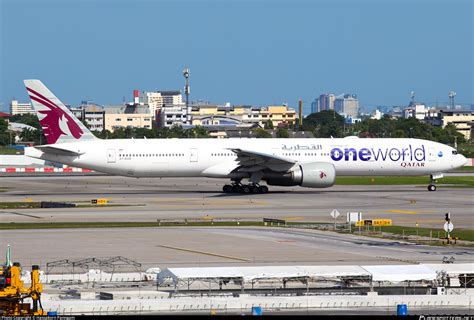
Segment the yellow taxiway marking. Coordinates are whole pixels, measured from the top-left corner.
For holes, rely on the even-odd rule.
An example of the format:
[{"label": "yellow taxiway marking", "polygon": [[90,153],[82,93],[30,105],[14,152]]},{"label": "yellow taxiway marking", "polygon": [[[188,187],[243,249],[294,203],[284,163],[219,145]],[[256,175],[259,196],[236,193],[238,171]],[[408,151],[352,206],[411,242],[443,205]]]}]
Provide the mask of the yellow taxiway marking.
[{"label": "yellow taxiway marking", "polygon": [[170,246],[163,245],[159,245],[159,247],[170,249],[187,252],[196,253],[205,255],[218,257],[223,258],[240,261],[249,262],[252,260],[236,257],[230,256],[214,253],[196,250],[183,248]]},{"label": "yellow taxiway marking", "polygon": [[391,210],[388,212],[393,213],[409,214],[416,214],[419,212],[414,211],[398,210]]},{"label": "yellow taxiway marking", "polygon": [[[382,213],[388,214],[392,213],[409,214],[424,214],[437,213],[437,211],[429,210],[407,211],[409,210],[389,210],[391,211],[379,212]],[[373,213],[368,213],[371,214]]]},{"label": "yellow taxiway marking", "polygon": [[[417,222],[421,224],[422,223],[440,223],[440,226],[446,221],[442,219],[427,219],[419,218],[418,220],[417,218]],[[397,221],[414,221],[413,218],[397,218]]]},{"label": "yellow taxiway marking", "polygon": [[291,221],[298,220],[302,220],[305,218],[301,217],[284,217],[281,219]]}]

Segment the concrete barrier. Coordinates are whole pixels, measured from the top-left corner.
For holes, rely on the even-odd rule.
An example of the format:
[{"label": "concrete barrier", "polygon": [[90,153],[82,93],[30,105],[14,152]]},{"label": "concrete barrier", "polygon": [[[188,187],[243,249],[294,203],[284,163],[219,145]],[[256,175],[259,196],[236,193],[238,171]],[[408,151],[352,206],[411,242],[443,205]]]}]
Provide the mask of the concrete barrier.
[{"label": "concrete barrier", "polygon": [[133,299],[129,300],[68,300],[60,301],[52,299],[45,294],[43,298],[43,305],[46,311],[60,311],[59,315],[78,314],[121,314],[139,313],[143,311],[158,313],[163,312],[170,313],[193,312],[210,313],[214,310],[217,314],[228,313],[250,313],[252,307],[259,306],[265,311],[290,311],[345,310],[349,313],[353,310],[388,310],[395,315],[398,304],[406,304],[410,310],[420,308],[429,309],[444,308],[469,309],[472,305],[473,295],[446,295],[442,296],[434,295],[380,296],[279,296],[215,297],[188,297],[148,300]]},{"label": "concrete barrier", "polygon": [[0,168],[0,172],[11,173],[71,173],[75,172],[86,173],[90,173],[94,172],[93,170],[80,168],[67,167],[63,168],[43,167],[3,167],[5,168]]}]

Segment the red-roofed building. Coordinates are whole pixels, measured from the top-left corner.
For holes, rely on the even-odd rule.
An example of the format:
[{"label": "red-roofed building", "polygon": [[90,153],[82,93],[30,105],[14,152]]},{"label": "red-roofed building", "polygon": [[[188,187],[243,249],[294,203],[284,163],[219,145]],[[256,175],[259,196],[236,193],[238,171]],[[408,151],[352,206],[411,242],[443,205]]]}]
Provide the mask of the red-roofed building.
[{"label": "red-roofed building", "polygon": [[9,122],[9,118],[13,116],[12,115],[7,113],[1,112],[0,113],[0,118],[1,118],[5,119],[7,123]]}]

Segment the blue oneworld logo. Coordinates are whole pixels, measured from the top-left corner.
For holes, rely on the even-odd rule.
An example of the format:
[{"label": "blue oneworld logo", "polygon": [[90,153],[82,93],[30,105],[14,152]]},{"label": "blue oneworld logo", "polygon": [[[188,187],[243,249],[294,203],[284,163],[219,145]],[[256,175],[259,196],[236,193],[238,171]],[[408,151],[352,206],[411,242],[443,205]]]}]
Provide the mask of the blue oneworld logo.
[{"label": "blue oneworld logo", "polygon": [[378,161],[426,161],[426,155],[425,148],[423,145],[416,148],[409,144],[408,147],[399,149],[400,148],[362,148],[358,150],[354,148],[333,148],[330,153],[331,159],[335,161],[371,161],[369,160]]},{"label": "blue oneworld logo", "polygon": [[438,152],[438,157],[442,157],[443,156],[443,152],[441,151]]}]

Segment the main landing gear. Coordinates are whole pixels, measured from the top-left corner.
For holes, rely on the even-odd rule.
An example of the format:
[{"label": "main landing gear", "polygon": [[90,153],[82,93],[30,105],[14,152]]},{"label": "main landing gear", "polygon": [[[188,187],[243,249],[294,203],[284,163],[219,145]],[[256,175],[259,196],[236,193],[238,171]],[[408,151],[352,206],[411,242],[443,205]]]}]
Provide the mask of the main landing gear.
[{"label": "main landing gear", "polygon": [[252,193],[255,194],[259,193],[261,194],[268,193],[268,187],[264,185],[252,184],[245,185],[245,184],[238,183],[234,183],[231,185],[225,185],[223,188],[223,192],[226,193],[239,193],[248,194]]},{"label": "main landing gear", "polygon": [[429,184],[427,189],[429,190],[427,191],[436,191],[437,188],[435,184],[433,184],[437,181],[436,180],[433,176],[434,175],[430,175],[430,184]]}]

